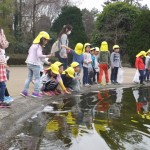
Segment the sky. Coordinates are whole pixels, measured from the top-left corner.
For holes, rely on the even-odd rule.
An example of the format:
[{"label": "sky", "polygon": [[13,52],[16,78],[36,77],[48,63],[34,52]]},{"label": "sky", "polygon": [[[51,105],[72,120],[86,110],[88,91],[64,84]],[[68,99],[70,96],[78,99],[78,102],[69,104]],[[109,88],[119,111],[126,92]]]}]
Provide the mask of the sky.
[{"label": "sky", "polygon": [[[78,2],[78,6],[78,7],[82,9],[85,8],[89,9],[90,10],[95,7],[96,8],[100,11],[102,11],[103,7],[102,9],[102,4],[107,0],[81,0],[81,3],[80,1],[79,3],[80,0],[75,0],[73,1]],[[150,0],[141,0],[140,4],[141,3],[143,5],[147,4],[150,9]]]}]

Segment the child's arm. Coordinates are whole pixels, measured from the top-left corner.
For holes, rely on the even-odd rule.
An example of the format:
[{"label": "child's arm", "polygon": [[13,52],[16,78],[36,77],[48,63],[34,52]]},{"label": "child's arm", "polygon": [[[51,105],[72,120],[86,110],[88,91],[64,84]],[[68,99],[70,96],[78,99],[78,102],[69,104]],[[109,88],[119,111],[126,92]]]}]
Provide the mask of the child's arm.
[{"label": "child's arm", "polygon": [[66,50],[68,54],[71,50],[71,48],[69,48],[69,47],[65,45],[61,45],[61,47],[66,49]]}]

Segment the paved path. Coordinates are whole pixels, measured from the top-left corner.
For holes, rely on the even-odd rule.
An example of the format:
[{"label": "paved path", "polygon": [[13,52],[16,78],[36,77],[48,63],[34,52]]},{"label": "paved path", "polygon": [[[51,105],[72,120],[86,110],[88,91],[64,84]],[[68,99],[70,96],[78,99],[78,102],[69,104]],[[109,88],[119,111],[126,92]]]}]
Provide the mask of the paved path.
[{"label": "paved path", "polygon": [[[11,96],[15,97],[19,96],[19,94],[23,87],[25,80],[27,76],[27,68],[25,67],[11,67],[9,68],[11,72],[10,73],[10,79],[7,83],[7,85],[9,92]],[[123,68],[124,72],[124,79],[123,83],[132,83],[132,80],[136,70],[133,68]],[[30,90],[34,89],[33,88],[33,86],[31,83],[30,88],[31,86]]]}]

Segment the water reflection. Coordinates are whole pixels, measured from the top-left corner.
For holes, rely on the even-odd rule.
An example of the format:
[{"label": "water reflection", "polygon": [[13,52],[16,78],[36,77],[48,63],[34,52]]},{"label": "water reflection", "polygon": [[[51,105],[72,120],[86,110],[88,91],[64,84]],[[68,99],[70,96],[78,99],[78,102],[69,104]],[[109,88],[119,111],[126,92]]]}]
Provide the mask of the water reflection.
[{"label": "water reflection", "polygon": [[150,121],[150,88],[141,88],[141,87],[138,89],[133,89],[133,94],[135,98],[136,102],[137,112],[139,115],[140,116],[144,119],[149,119]]},{"label": "water reflection", "polygon": [[[63,101],[55,102],[50,103],[48,107],[50,109],[41,112],[35,117],[29,121],[24,133],[25,136],[30,136],[30,139],[36,139],[37,144],[36,145],[39,150],[80,150],[91,150],[89,149],[98,150],[107,150],[111,149],[113,150],[128,149],[126,150],[139,149],[148,150],[150,146],[150,92],[149,93],[150,88],[130,88],[128,89],[118,88],[116,89],[106,89],[102,91],[97,91],[97,92],[74,96],[68,99],[64,99]],[[16,142],[17,137],[12,143],[19,143],[20,138]]]}]

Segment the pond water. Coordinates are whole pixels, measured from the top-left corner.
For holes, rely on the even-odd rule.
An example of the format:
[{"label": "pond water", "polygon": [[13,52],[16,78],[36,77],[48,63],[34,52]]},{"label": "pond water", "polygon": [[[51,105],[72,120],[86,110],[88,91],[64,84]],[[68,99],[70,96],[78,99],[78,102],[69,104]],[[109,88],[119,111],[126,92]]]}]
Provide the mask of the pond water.
[{"label": "pond water", "polygon": [[61,100],[58,102],[52,102],[41,111],[36,114],[25,123],[23,128],[18,135],[13,138],[10,143],[9,150],[76,150],[126,150],[150,150],[150,87],[135,87],[133,88],[126,88],[106,89],[99,91],[95,91],[81,95],[74,95],[70,98]]}]

